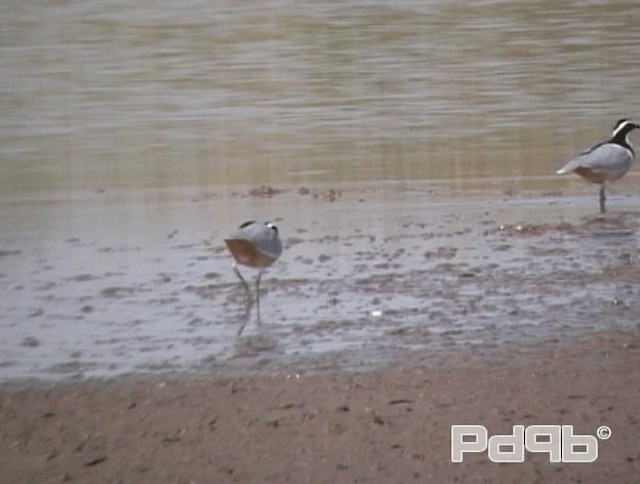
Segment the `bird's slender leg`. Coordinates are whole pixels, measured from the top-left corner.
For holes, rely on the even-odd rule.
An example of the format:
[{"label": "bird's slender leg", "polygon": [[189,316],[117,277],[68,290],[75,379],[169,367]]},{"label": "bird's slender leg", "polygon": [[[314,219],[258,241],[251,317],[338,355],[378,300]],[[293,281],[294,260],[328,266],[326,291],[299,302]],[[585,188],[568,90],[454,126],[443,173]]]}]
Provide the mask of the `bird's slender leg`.
[{"label": "bird's slender leg", "polygon": [[247,324],[250,319],[252,310],[254,303],[249,284],[247,282],[241,274],[237,266],[237,262],[234,262],[233,267],[234,272],[235,272],[244,288],[246,297],[246,304],[245,313],[238,331],[237,335],[241,336]]},{"label": "bird's slender leg", "polygon": [[241,336],[246,326],[250,320],[253,306],[254,302],[252,298],[248,298],[246,303],[245,312],[241,320],[241,324],[238,330],[237,336]]},{"label": "bird's slender leg", "polygon": [[247,294],[249,298],[251,298],[251,294],[249,285],[248,284],[241,274],[237,266],[237,262],[234,262],[233,267],[234,271],[240,280],[240,281],[244,287]]},{"label": "bird's slender leg", "polygon": [[605,194],[605,184],[602,184],[599,193],[600,209],[601,213],[606,213],[605,204],[606,199]]}]

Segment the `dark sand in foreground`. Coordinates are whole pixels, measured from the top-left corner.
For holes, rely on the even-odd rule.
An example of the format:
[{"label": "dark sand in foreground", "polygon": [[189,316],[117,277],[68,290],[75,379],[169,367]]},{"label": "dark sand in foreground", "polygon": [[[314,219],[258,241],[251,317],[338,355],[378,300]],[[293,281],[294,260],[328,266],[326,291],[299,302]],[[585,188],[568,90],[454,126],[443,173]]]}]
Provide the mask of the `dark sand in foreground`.
[{"label": "dark sand in foreground", "polygon": [[[640,372],[640,333],[630,331],[593,334],[573,343],[547,347],[512,360],[508,366],[464,362],[433,368],[392,367],[368,373],[306,376],[293,373],[275,377],[207,378],[120,380],[34,387],[29,389],[5,388],[0,398],[0,473],[3,482],[454,482],[636,482],[640,473]],[[594,434],[599,426],[606,425],[613,431],[610,440],[599,440],[599,458],[591,464],[550,464],[546,455],[527,453],[525,464],[494,464],[483,454],[467,456],[463,464],[450,463],[450,428],[451,424],[485,424],[490,435],[510,433],[514,424],[572,424],[576,434]]]}]

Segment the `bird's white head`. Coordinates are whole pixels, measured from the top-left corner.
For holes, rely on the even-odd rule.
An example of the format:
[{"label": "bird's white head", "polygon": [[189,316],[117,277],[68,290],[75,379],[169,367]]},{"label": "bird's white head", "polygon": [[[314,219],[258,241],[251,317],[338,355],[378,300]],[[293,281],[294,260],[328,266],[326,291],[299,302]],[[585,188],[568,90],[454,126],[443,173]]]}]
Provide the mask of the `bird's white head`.
[{"label": "bird's white head", "polygon": [[273,230],[277,235],[278,233],[278,229],[276,225],[271,222],[266,222],[265,225],[269,228]]}]

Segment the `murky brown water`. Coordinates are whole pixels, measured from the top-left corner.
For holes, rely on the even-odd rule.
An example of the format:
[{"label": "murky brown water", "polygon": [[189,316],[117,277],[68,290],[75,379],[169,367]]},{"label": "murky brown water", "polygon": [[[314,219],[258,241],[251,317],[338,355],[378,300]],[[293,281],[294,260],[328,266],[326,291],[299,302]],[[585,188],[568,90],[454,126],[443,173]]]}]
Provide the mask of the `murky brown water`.
[{"label": "murky brown water", "polygon": [[[638,213],[638,171],[633,171],[610,192],[609,217],[599,219],[595,189],[574,178],[554,178],[553,171],[571,154],[607,136],[618,117],[639,117],[638,70],[640,4],[611,2],[348,2],[271,2],[54,2],[13,1],[0,3],[0,313],[0,377],[111,374],[152,369],[243,368],[342,350],[353,356],[347,366],[367,365],[417,348],[436,358],[451,349],[475,344],[528,342],[637,321]],[[266,301],[261,329],[249,323],[242,339],[235,338],[244,306],[220,240],[239,222],[255,217],[276,218],[285,235],[286,254],[265,279]],[[286,191],[269,199],[246,194],[264,184]]]},{"label": "murky brown water", "polygon": [[0,4],[0,155],[2,192],[20,193],[34,188],[58,190],[139,186],[304,183],[319,181],[453,178],[546,175],[573,152],[607,135],[618,117],[640,113],[638,90],[640,4],[613,2],[446,2],[285,2],[181,2],[13,1]]}]

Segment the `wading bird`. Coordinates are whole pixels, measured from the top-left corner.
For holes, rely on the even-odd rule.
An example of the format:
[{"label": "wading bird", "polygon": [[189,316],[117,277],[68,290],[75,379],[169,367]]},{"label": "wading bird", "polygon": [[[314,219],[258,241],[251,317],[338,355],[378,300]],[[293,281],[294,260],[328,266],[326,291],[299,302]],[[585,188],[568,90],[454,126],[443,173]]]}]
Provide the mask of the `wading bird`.
[{"label": "wading bird", "polygon": [[574,172],[591,182],[600,184],[600,212],[605,214],[605,188],[607,183],[614,181],[624,176],[631,166],[634,159],[634,151],[628,139],[628,135],[632,130],[640,127],[638,124],[621,118],[617,123],[609,140],[598,144],[576,156],[558,170],[556,174],[563,174]]},{"label": "wading bird", "polygon": [[244,286],[249,298],[250,304],[252,304],[251,292],[248,284],[239,271],[238,263],[259,270],[256,282],[256,297],[258,321],[260,320],[260,279],[265,269],[273,264],[282,253],[282,246],[277,228],[272,222],[254,221],[249,221],[244,223],[224,240],[227,246],[235,260],[233,266],[235,272]]}]

